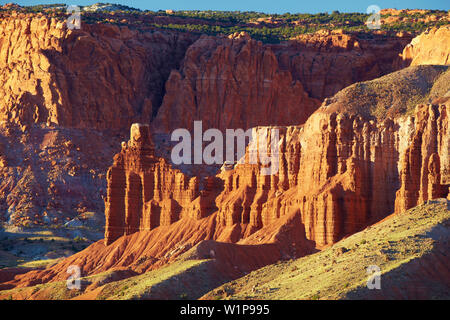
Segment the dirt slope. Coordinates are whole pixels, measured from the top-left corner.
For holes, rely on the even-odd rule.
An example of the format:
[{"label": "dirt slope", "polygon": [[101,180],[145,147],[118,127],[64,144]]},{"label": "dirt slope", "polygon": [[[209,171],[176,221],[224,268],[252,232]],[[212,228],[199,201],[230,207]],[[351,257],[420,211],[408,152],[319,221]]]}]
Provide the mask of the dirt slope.
[{"label": "dirt slope", "polygon": [[[216,299],[220,298],[233,299],[450,299],[450,261],[447,253],[450,237],[450,201],[443,199],[439,199],[387,218],[383,221],[347,238],[320,252],[299,259],[267,266],[233,282],[224,285],[206,294],[202,299]],[[367,267],[377,265],[381,270],[381,289],[369,290],[366,286],[368,279]]]}]

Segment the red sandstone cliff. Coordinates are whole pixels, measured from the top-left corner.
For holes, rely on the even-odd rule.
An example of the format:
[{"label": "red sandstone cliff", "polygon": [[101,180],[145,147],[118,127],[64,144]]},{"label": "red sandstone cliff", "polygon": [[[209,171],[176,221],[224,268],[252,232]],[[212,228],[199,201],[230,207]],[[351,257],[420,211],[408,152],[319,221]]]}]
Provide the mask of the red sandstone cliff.
[{"label": "red sandstone cliff", "polygon": [[[167,195],[186,216],[201,218],[217,209],[217,227],[225,228],[226,232],[218,234],[218,240],[235,242],[247,237],[262,227],[266,227],[283,216],[295,212],[300,213],[306,232],[306,237],[320,246],[334,243],[344,236],[355,232],[395,211],[399,212],[433,198],[448,196],[448,142],[449,138],[447,108],[446,104],[419,106],[414,117],[402,116],[401,112],[411,97],[411,92],[397,91],[397,87],[410,88],[412,92],[427,92],[434,89],[440,78],[446,76],[446,67],[412,67],[384,77],[347,88],[338,94],[321,107],[308,119],[303,127],[272,127],[255,129],[254,138],[263,135],[270,136],[270,130],[280,130],[279,170],[274,175],[263,175],[261,164],[242,163],[235,165],[233,170],[223,170],[217,177],[223,181],[223,185],[215,183],[211,188],[216,195],[210,199],[201,197],[189,204],[197,195],[194,187],[189,192],[190,197],[183,196],[187,187],[196,185],[184,182],[186,178],[173,178],[169,181],[183,181],[180,186],[172,187],[172,195]],[[120,178],[122,182],[122,193],[133,194],[123,182],[130,178]],[[192,209],[204,207],[211,208],[207,213],[194,213]],[[107,231],[107,244],[116,239],[117,235],[110,237]],[[135,154],[127,149],[119,157]],[[144,208],[151,199],[147,198],[138,208]],[[129,197],[123,194],[118,201],[126,202]],[[184,175],[168,169],[171,176]],[[385,94],[385,88],[389,88],[391,94]],[[115,177],[110,175],[109,182],[114,181]],[[120,233],[126,233],[127,228],[122,228]],[[158,171],[150,167],[151,174]],[[144,216],[138,209],[138,217]],[[140,175],[148,169],[140,170]],[[117,200],[109,197],[110,202]],[[388,102],[393,104],[385,108]],[[378,105],[384,105],[379,111]]]},{"label": "red sandstone cliff", "polygon": [[[130,234],[142,230],[151,230],[159,226],[169,225],[180,219],[184,215],[188,213],[198,219],[205,217],[209,211],[203,204],[204,198],[209,196],[207,190],[199,191],[198,181],[195,177],[190,179],[178,170],[173,169],[165,160],[154,156],[153,145],[150,135],[149,125],[134,124],[131,128],[130,142],[123,144],[121,152],[115,156],[113,165],[107,172],[108,190],[106,201],[106,230],[105,235],[106,243],[110,243],[122,235]],[[213,199],[208,199],[211,204]],[[193,202],[197,197],[198,201]]]},{"label": "red sandstone cliff", "polygon": [[81,30],[68,30],[63,22],[39,14],[5,13],[0,22],[0,80],[3,84],[0,90],[0,120],[21,124],[42,123],[73,127],[102,129],[109,128],[128,130],[132,122],[141,121],[149,122],[161,102],[164,83],[171,69],[177,68],[187,48],[195,38],[195,35],[154,32],[141,32],[124,27],[105,24],[83,24]]},{"label": "red sandstone cliff", "polygon": [[371,33],[370,35],[345,32],[341,30],[320,30],[312,34],[303,34],[290,41],[270,46],[277,56],[281,68],[289,70],[294,80],[300,81],[310,96],[322,100],[332,96],[342,89],[356,82],[374,79],[399,69],[400,60],[399,55],[412,38],[407,34],[399,35]]},{"label": "red sandstone cliff", "polygon": [[446,197],[449,195],[450,175],[449,147],[450,131],[449,108],[445,105],[426,105],[417,107],[416,114],[415,128],[410,145],[401,156],[400,171],[401,188],[396,193],[395,212],[399,213],[431,199]]},{"label": "red sandstone cliff", "polygon": [[[447,106],[418,106],[415,117],[390,119],[379,121],[362,117],[352,112],[336,114],[333,107],[323,106],[301,127],[280,128],[281,143],[278,175],[261,175],[261,165],[239,163],[232,169],[222,171],[218,176],[225,183],[210,185],[206,190],[221,195],[204,198],[206,208],[213,208],[214,201],[218,211],[202,212],[201,191],[197,201],[191,201],[197,194],[194,182],[187,184],[184,175],[153,155],[148,125],[133,125],[129,142],[124,144],[108,174],[106,243],[102,241],[48,269],[19,275],[3,284],[1,288],[21,287],[65,279],[67,267],[71,265],[83,265],[83,275],[91,275],[108,270],[126,268],[135,272],[143,272],[166,265],[203,240],[237,242],[238,246],[230,248],[225,244],[205,244],[207,251],[221,248],[216,259],[228,267],[230,260],[239,265],[233,277],[281,258],[300,256],[311,252],[312,242],[318,247],[334,243],[346,235],[353,233],[393,212],[394,202],[402,204],[407,208],[423,201],[448,194],[448,172],[440,172],[439,162],[448,158],[448,152],[442,149],[449,140]],[[408,178],[412,176],[401,159],[414,160],[416,171],[427,179],[425,185],[419,184],[418,193],[422,196],[413,201],[409,199],[411,195],[404,192],[410,184]],[[266,135],[275,128],[258,128],[258,136]],[[410,154],[429,156],[426,162]],[[158,179],[166,182],[170,189],[159,183]],[[162,214],[167,202],[165,219]],[[417,149],[418,140],[424,142]],[[411,178],[424,180],[419,175]],[[221,270],[230,276],[230,270]]]},{"label": "red sandstone cliff", "polygon": [[162,105],[154,122],[155,127],[160,131],[169,132],[176,128],[183,128],[192,129],[194,120],[203,120],[204,128],[217,128],[223,131],[228,128],[241,128],[246,129],[259,125],[285,125],[304,122],[307,118],[320,104],[318,100],[310,98],[300,82],[294,80],[288,71],[280,69],[276,56],[269,47],[265,46],[260,42],[244,37],[240,37],[232,39],[203,36],[189,47],[183,62],[181,70],[172,72],[166,84],[166,94]]},{"label": "red sandstone cliff", "polygon": [[[227,230],[217,234],[217,240],[235,242],[248,237],[259,229],[269,226],[282,217],[296,212],[300,213],[306,232],[306,238],[321,246],[334,243],[344,236],[355,232],[395,211],[400,212],[431,199],[448,196],[448,166],[440,166],[441,161],[448,163],[448,142],[449,138],[447,109],[445,105],[438,106],[426,105],[418,107],[415,117],[375,121],[353,114],[329,112],[326,107],[321,107],[306,123],[304,127],[270,128],[257,129],[265,134],[275,129],[281,130],[281,138],[278,173],[273,175],[261,175],[261,165],[244,163],[235,165],[235,169],[222,171],[218,176],[224,182],[211,185],[207,190],[219,196],[208,197],[200,193],[194,177],[190,181],[180,172],[172,169],[163,161],[137,153],[129,147],[116,157],[115,165],[108,172],[108,185],[106,243],[110,243],[121,235],[169,224],[183,217],[202,219],[217,210],[216,228]],[[166,181],[167,189],[160,185],[146,181]],[[128,146],[133,145],[133,137]],[[135,165],[142,162],[147,165]]]},{"label": "red sandstone cliff", "polygon": [[1,12],[0,31],[0,141],[4,148],[0,152],[0,220],[16,225],[42,225],[61,224],[85,212],[96,212],[101,215],[105,212],[102,198],[106,193],[105,174],[119,148],[120,135],[127,131],[133,122],[150,122],[161,102],[164,91],[164,84],[171,70],[177,68],[188,46],[196,39],[195,35],[132,30],[124,26],[120,27],[109,24],[83,24],[81,30],[68,30],[63,22],[45,15],[8,12]]},{"label": "red sandstone cliff", "polygon": [[[163,159],[154,156],[148,125],[134,124],[131,129],[130,141],[123,144],[122,151],[115,156],[114,163],[107,173],[108,191],[105,203],[106,209],[106,220],[105,241],[108,245],[121,236],[143,230],[151,230],[161,225],[169,225],[183,218],[199,220],[211,215],[218,210],[215,239],[236,242],[263,227],[259,213],[269,194],[287,189],[290,183],[294,183],[292,175],[295,175],[295,157],[299,150],[291,146],[289,150],[281,149],[279,169],[280,176],[261,175],[261,165],[248,163],[248,154],[246,163],[238,164],[236,170],[224,170],[216,177],[207,177],[203,183],[203,189],[199,190],[199,178],[195,177],[189,179],[185,174],[175,169]],[[300,129],[296,127],[280,128],[280,136],[283,147],[297,135]],[[254,141],[249,148],[259,141],[263,135],[270,135],[271,128],[259,128],[253,130]],[[270,145],[270,138],[266,142]]]},{"label": "red sandstone cliff", "polygon": [[202,120],[205,128],[241,128],[246,129],[260,125],[296,125],[304,123],[324,98],[331,96],[343,88],[355,82],[372,79],[396,70],[399,63],[399,54],[410,38],[376,36],[370,40],[360,39],[357,35],[323,31],[310,35],[302,36],[295,40],[274,45],[262,43],[251,39],[245,34],[235,34],[227,38],[203,36],[189,47],[180,69],[172,72],[166,84],[166,95],[153,125],[159,132],[169,132],[177,128],[192,129],[194,120]]}]

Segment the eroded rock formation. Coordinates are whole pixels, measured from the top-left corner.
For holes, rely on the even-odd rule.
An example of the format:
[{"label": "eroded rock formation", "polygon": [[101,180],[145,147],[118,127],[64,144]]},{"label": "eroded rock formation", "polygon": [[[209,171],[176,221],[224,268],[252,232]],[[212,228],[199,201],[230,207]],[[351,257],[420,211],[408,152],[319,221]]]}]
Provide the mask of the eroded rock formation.
[{"label": "eroded rock formation", "polygon": [[[125,149],[118,155],[109,175],[110,191],[108,208],[114,201],[120,201],[119,211],[120,219],[124,224],[119,233],[112,236],[108,228],[106,234],[108,244],[120,235],[136,231],[147,223],[136,225],[126,223],[129,210],[136,210],[126,203],[137,196],[138,207],[136,221],[145,217],[146,221],[151,221],[150,215],[142,213],[154,203],[159,210],[165,206],[160,202],[165,200],[173,215],[164,222],[169,223],[184,217],[201,219],[217,211],[215,236],[217,240],[236,242],[247,238],[260,229],[268,227],[284,216],[299,213],[304,226],[306,239],[314,241],[320,247],[334,243],[346,235],[354,233],[394,212],[401,212],[425,201],[448,195],[449,174],[448,167],[449,124],[447,104],[433,105],[419,105],[413,117],[395,113],[381,112],[374,108],[386,98],[383,93],[374,97],[370,88],[375,87],[379,89],[391,83],[391,75],[361,85],[366,89],[346,90],[321,106],[302,126],[279,127],[255,127],[252,142],[248,145],[246,156],[234,166],[226,165],[217,178],[223,183],[208,183],[211,197],[203,196],[198,191],[198,182],[193,177],[189,182],[185,176],[164,163],[165,172],[169,177],[165,184],[171,187],[165,197],[160,196],[161,191],[155,191],[153,198],[145,196],[145,172],[150,172],[151,177],[160,171],[159,166],[138,167],[135,163],[145,163],[149,159],[157,163],[162,162],[154,157],[133,151],[133,136]],[[264,174],[265,163],[248,161],[256,150],[261,149],[261,142],[267,143],[266,149],[272,155],[271,134],[276,129],[280,137],[276,157],[276,170],[271,174]],[[397,77],[404,77],[402,84],[415,88],[417,75],[425,71],[423,67],[412,67],[408,70],[398,72]],[[430,75],[428,89],[445,73],[446,68],[427,67]],[[348,104],[349,97],[366,101],[367,97],[375,99],[369,106],[356,103]],[[401,92],[390,98],[398,104],[408,102],[408,97]],[[116,188],[122,192],[118,200],[112,193]],[[117,214],[109,210],[110,221],[115,221]],[[131,178],[132,174],[140,177],[133,187]],[[153,185],[149,189],[162,190],[163,186]],[[115,187],[115,179],[122,181]],[[205,207],[209,210],[195,211]]]},{"label": "eroded rock formation", "polygon": [[411,138],[411,144],[402,154],[400,166],[401,170],[400,176],[401,182],[401,187],[397,192],[395,207],[395,212],[401,212],[431,199],[447,197],[449,191],[450,179],[449,143],[450,137],[449,127],[450,123],[448,109],[445,105],[438,106],[432,105],[419,106],[416,112],[416,119],[414,132]]},{"label": "eroded rock formation", "polygon": [[223,130],[233,128],[241,128],[246,129],[259,125],[286,125],[296,123],[303,123],[307,118],[320,104],[318,100],[310,98],[299,81],[295,81],[288,71],[280,69],[276,56],[271,49],[260,42],[243,37],[239,37],[232,39],[203,36],[188,48],[181,70],[172,72],[166,84],[166,95],[155,122],[155,126],[159,131],[168,132],[177,128],[183,128],[192,129],[194,120],[202,120],[204,128],[216,128]]},{"label": "eroded rock formation", "polygon": [[373,39],[367,40],[352,34],[323,31],[314,34],[301,36],[292,41],[275,44],[263,44],[242,33],[226,37],[203,36],[190,46],[183,60],[180,70],[173,70],[166,84],[166,95],[153,125],[159,132],[169,132],[177,128],[192,129],[194,120],[202,120],[205,128],[241,128],[245,129],[263,125],[298,125],[304,123],[324,98],[330,97],[340,90],[354,82],[373,79],[398,69],[401,50],[410,41],[410,37],[391,37],[375,35]]},{"label": "eroded rock formation", "polygon": [[40,14],[10,13],[2,13],[0,28],[0,80],[3,84],[0,90],[0,121],[24,124],[37,123],[55,124],[62,126],[103,129],[110,128],[127,130],[133,122],[141,121],[150,122],[162,99],[164,83],[172,69],[177,69],[187,47],[195,40],[196,35],[154,32],[141,32],[124,27],[105,24],[83,24],[80,30],[69,30],[64,22]]},{"label": "eroded rock formation", "polygon": [[401,35],[377,33],[372,33],[369,38],[363,34],[345,32],[341,30],[320,30],[315,33],[301,35],[288,42],[272,45],[272,49],[278,58],[280,67],[291,71],[293,79],[300,81],[310,96],[322,100],[332,96],[342,89],[356,82],[374,79],[401,68],[399,54],[412,38],[406,34]]},{"label": "eroded rock formation", "polygon": [[446,65],[450,64],[450,26],[446,25],[439,28],[434,28],[417,36],[404,48],[402,56],[403,60],[408,64],[415,65],[424,65],[428,64],[441,65]]}]

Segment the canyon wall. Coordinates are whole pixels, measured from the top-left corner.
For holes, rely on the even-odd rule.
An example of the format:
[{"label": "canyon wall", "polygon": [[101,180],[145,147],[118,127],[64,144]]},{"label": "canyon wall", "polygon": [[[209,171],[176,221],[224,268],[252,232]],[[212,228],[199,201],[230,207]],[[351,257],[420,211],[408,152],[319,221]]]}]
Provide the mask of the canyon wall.
[{"label": "canyon wall", "polygon": [[0,142],[4,147],[0,152],[0,221],[22,226],[62,224],[87,212],[95,212],[102,217],[104,210],[103,198],[106,193],[106,171],[111,164],[113,155],[120,149],[121,136],[135,122],[150,122],[161,103],[164,92],[164,84],[172,69],[177,69],[187,48],[199,36],[188,34],[147,30],[132,30],[127,27],[103,23],[89,24],[82,22],[81,30],[69,30],[63,21],[41,14],[30,14],[1,11],[0,33]]},{"label": "canyon wall", "polygon": [[[341,92],[324,104],[301,126],[254,127],[251,141],[243,158],[234,165],[226,164],[215,178],[209,176],[206,190],[213,196],[202,196],[198,189],[198,181],[193,178],[188,182],[187,177],[164,163],[165,171],[171,178],[165,183],[171,188],[165,196],[173,216],[165,221],[174,221],[187,217],[201,219],[217,211],[215,240],[237,242],[247,238],[260,229],[275,223],[281,218],[293,214],[299,214],[305,229],[305,237],[315,242],[318,247],[334,243],[347,235],[354,233],[394,212],[401,212],[427,200],[447,196],[449,181],[448,161],[449,131],[448,109],[446,103],[418,105],[413,111],[407,108],[400,112],[402,104],[406,104],[419,86],[423,92],[432,91],[439,79],[447,74],[447,67],[430,66],[426,67],[412,67],[375,80],[355,85]],[[152,165],[137,170],[123,169],[135,164],[133,149],[125,148],[118,157],[108,175],[109,191],[107,207],[114,205],[120,209],[117,215],[111,208],[107,217],[120,231],[112,236],[107,223],[106,242],[110,243],[130,231],[127,216],[138,216],[133,221],[142,221],[130,232],[147,228],[152,215],[144,212],[156,201],[155,212],[162,212],[161,195],[165,187],[152,183],[149,188],[158,196],[146,197],[145,172],[153,176],[159,172],[158,166]],[[261,143],[267,144],[264,150],[275,157],[277,165],[274,174],[264,174],[267,163],[249,161],[253,153],[261,150]],[[385,105],[384,87],[389,87],[391,94],[388,98],[395,102],[388,109],[378,110],[378,104]],[[279,149],[273,149],[271,142],[272,133],[276,130],[279,134]],[[139,194],[138,209],[127,204],[135,194]],[[396,78],[399,86],[409,87],[411,91],[397,91],[391,80]],[[130,175],[140,175],[139,181],[133,188]],[[369,105],[363,104],[370,98],[376,99]],[[117,197],[112,194],[118,189],[122,193]],[[133,145],[133,128],[129,145]],[[115,222],[119,214],[121,223]],[[420,77],[425,72],[429,77]],[[378,96],[373,93],[376,88]],[[151,178],[156,181],[161,178]]]},{"label": "canyon wall", "polygon": [[[203,120],[204,128],[246,128],[262,125],[277,125],[302,124],[320,104],[321,100],[354,81],[375,77],[393,70],[400,47],[407,42],[407,38],[389,37],[382,44],[370,45],[355,35],[336,33],[321,33],[278,44],[265,44],[251,39],[245,34],[212,37],[172,31],[160,31],[144,26],[136,29],[105,23],[82,23],[81,30],[68,30],[64,22],[41,13],[31,14],[12,12],[2,12],[0,26],[0,101],[1,142],[12,147],[1,150],[0,185],[0,219],[15,224],[50,224],[70,220],[82,212],[103,212],[103,197],[106,191],[104,176],[121,138],[134,122],[147,123],[167,134],[174,128],[183,127],[190,128],[195,120]],[[164,149],[160,140],[155,140],[158,151]],[[374,59],[382,49],[384,59]],[[51,157],[61,157],[59,162]],[[90,198],[85,194],[96,194]]]},{"label": "canyon wall", "polygon": [[[374,35],[372,39],[365,39],[360,35],[323,31],[278,44],[262,44],[241,33],[225,37],[198,36],[190,33],[136,29],[104,23],[91,24],[83,23],[81,30],[69,30],[63,21],[42,14],[10,13],[4,12],[0,26],[0,79],[4,84],[0,90],[0,121],[23,124],[42,123],[69,127],[128,130],[132,122],[150,123],[162,105],[155,127],[166,130],[176,127],[190,127],[193,120],[204,120],[206,126],[222,128],[248,128],[260,125],[286,125],[303,123],[325,98],[354,82],[375,78],[397,69],[398,54],[409,41],[408,36]],[[173,119],[174,114],[184,114],[180,123]]]},{"label": "canyon wall", "polygon": [[150,148],[136,142],[135,134],[139,131],[148,132],[148,127],[133,125],[131,139],[115,158],[114,166],[108,171],[108,196],[106,202],[106,243],[109,244],[121,236],[141,230],[151,230],[160,225],[168,225],[184,218],[199,220],[217,212],[215,229],[221,231],[216,234],[216,240],[237,242],[248,237],[260,229],[271,225],[281,218],[294,213],[299,213],[306,232],[306,239],[315,241],[318,247],[334,243],[346,235],[354,233],[394,212],[402,212],[428,200],[448,196],[449,178],[448,164],[449,126],[448,109],[446,105],[419,105],[414,116],[379,121],[365,118],[353,113],[342,113],[328,112],[324,106],[316,112],[303,127],[262,127],[255,129],[257,139],[249,145],[249,151],[262,135],[270,136],[270,132],[276,129],[280,132],[280,150],[277,160],[279,167],[275,174],[270,175],[262,174],[263,164],[248,163],[251,151],[232,168],[223,168],[216,178],[209,177],[205,189],[200,192],[197,178],[188,179],[182,172],[173,169],[162,159],[154,157]]},{"label": "canyon wall", "polygon": [[264,125],[301,125],[317,108],[322,100],[333,95],[343,88],[355,82],[372,79],[396,70],[399,64],[399,54],[411,37],[382,36],[376,35],[370,40],[359,38],[357,34],[347,34],[337,31],[322,31],[309,35],[300,36],[294,40],[277,44],[266,44],[253,40],[246,33],[238,33],[225,37],[203,36],[190,46],[179,70],[173,70],[166,84],[166,94],[153,125],[158,132],[169,132],[177,128],[185,128],[192,130],[194,120],[202,120],[205,128],[217,128],[221,130],[228,128],[248,128]]},{"label": "canyon wall", "polygon": [[[408,36],[396,36],[376,33],[368,37],[360,34],[335,31],[322,31],[277,44],[266,44],[250,39],[245,33],[215,37],[146,29],[133,30],[127,27],[104,23],[82,24],[82,30],[68,30],[62,21],[41,14],[9,13],[3,12],[0,27],[0,80],[4,83],[0,90],[0,141],[5,147],[0,152],[0,198],[1,220],[13,223],[32,221],[47,224],[69,220],[81,212],[91,211],[102,212],[106,187],[104,179],[112,154],[116,153],[121,136],[135,122],[148,124],[166,134],[179,127],[191,128],[194,120],[203,120],[203,128],[247,128],[263,125],[300,125],[319,107],[320,102],[353,82],[375,78],[398,68],[398,54],[409,40]],[[220,185],[229,183],[217,176],[206,183],[190,179],[168,169],[168,164],[159,159],[152,170],[163,173],[164,179],[180,179],[177,192],[188,200],[175,200],[180,207],[172,211],[195,216],[204,216],[217,209],[221,221],[244,221],[241,231],[233,233],[233,239],[260,227],[264,218],[256,214],[267,197],[265,179],[255,178],[262,187],[256,187],[254,199],[244,195],[246,191],[229,192],[238,199],[235,204],[223,194],[218,205],[209,201],[210,194],[202,188],[208,185],[215,196],[222,192]],[[143,200],[154,199],[151,206],[162,213],[151,225],[169,223],[178,215],[167,217],[166,212],[175,205],[169,191],[157,199],[150,193]],[[126,176],[118,178],[119,185],[138,185],[146,181]],[[229,208],[245,202],[245,212],[227,219]],[[296,173],[280,178],[281,189],[292,186]],[[299,166],[286,160],[280,164],[280,170],[292,171]],[[241,181],[249,181],[248,187],[253,191],[252,177],[243,172]],[[158,190],[164,188],[165,180],[154,180]],[[128,232],[150,226],[133,225]],[[125,166],[128,160],[120,160],[116,167]],[[142,212],[152,211],[143,205]],[[194,206],[196,212],[183,206]],[[160,147],[160,141],[155,140],[156,148]]]},{"label": "canyon wall", "polygon": [[108,128],[127,130],[133,122],[141,121],[150,122],[162,99],[165,81],[172,69],[177,69],[188,46],[195,40],[196,36],[180,33],[142,32],[107,24],[83,24],[80,30],[69,30],[64,22],[39,14],[5,13],[1,20],[0,27],[0,80],[3,84],[0,90],[0,121],[23,124],[40,123],[70,127],[103,129]]},{"label": "canyon wall", "polygon": [[164,100],[154,124],[158,131],[169,132],[177,128],[186,128],[191,131],[194,120],[202,120],[204,128],[217,128],[221,130],[236,128],[246,129],[259,125],[285,125],[304,122],[307,118],[320,104],[319,100],[310,98],[299,81],[294,80],[289,71],[280,69],[276,56],[269,47],[246,36],[229,39],[206,36],[202,36],[187,51],[181,70],[172,72],[166,84],[166,93]]},{"label": "canyon wall", "polygon": [[285,69],[290,71],[294,80],[300,81],[309,95],[322,101],[326,98],[331,97],[342,89],[356,82],[374,79],[400,69],[400,59],[399,54],[411,40],[411,36],[407,34],[371,33],[370,35],[337,30],[320,30],[311,34],[302,34],[289,41],[271,45],[271,49],[275,52],[281,69]]}]

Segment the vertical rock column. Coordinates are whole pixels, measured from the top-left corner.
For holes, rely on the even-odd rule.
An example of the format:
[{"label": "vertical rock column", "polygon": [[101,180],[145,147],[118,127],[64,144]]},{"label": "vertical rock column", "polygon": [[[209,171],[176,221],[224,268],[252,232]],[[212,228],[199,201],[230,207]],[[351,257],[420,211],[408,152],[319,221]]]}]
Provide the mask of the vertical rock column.
[{"label": "vertical rock column", "polygon": [[[439,106],[433,105],[423,105],[417,107],[416,111],[415,130],[411,144],[405,151],[401,158],[401,188],[396,192],[395,211],[397,213],[405,211],[428,200],[448,196],[448,185],[449,173],[447,169],[449,165],[448,160],[450,132],[449,129],[449,119],[447,113],[447,107],[444,105]],[[444,158],[444,163],[440,160]]]}]

